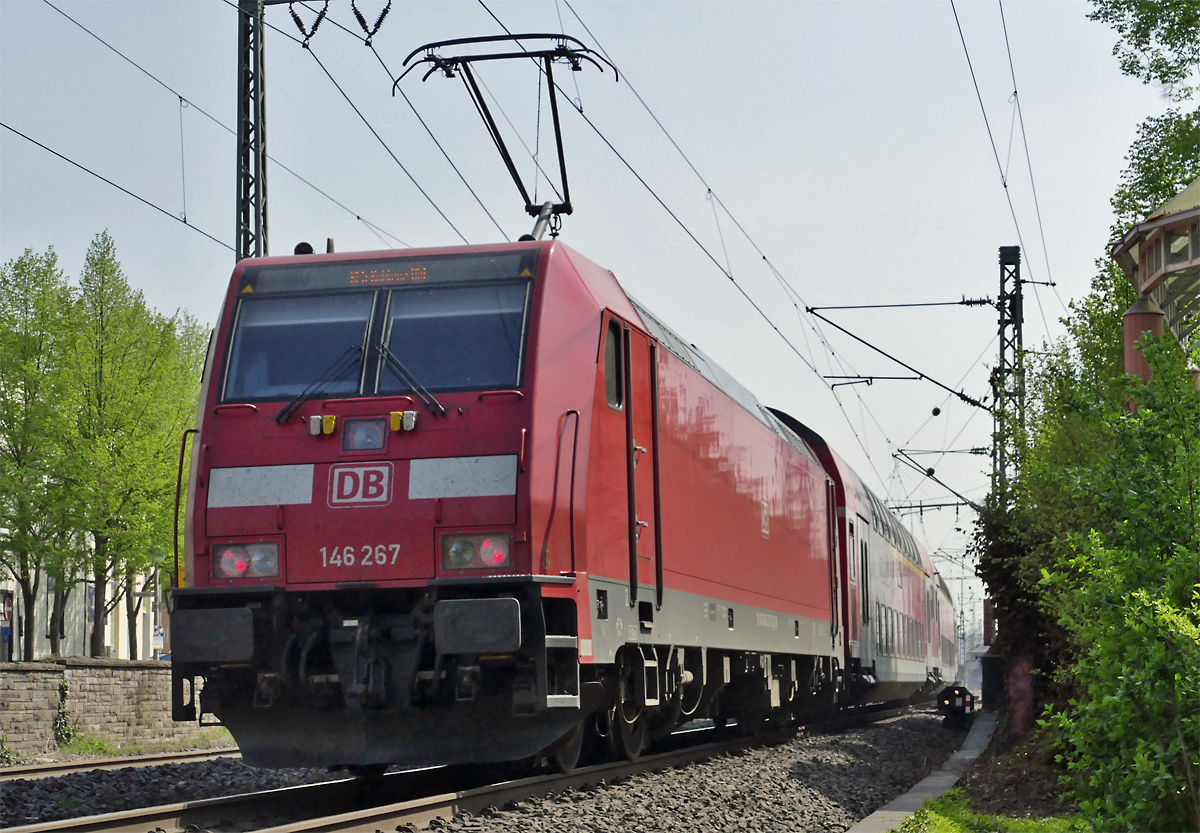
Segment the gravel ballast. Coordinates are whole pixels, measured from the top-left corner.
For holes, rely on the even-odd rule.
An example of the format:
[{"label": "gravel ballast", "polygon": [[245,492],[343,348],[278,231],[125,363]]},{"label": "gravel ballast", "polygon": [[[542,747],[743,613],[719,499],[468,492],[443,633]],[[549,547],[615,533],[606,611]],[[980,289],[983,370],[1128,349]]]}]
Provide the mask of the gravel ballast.
[{"label": "gravel ballast", "polygon": [[[513,807],[433,824],[444,829],[480,831],[611,831],[618,833],[681,830],[843,831],[904,791],[936,768],[960,745],[966,733],[943,728],[941,718],[931,714],[914,714],[835,734],[802,734],[776,745],[762,747],[681,768],[642,774],[591,789],[522,802]],[[321,770],[258,770],[232,758],[213,761],[73,774],[55,778],[0,782],[0,826],[13,826],[316,782],[343,776]]]},{"label": "gravel ballast", "polygon": [[0,782],[0,828],[204,799],[343,778],[346,774],[307,769],[258,769],[247,766],[240,759],[222,758],[209,761],[83,772],[48,778]]},{"label": "gravel ballast", "polygon": [[646,833],[653,831],[843,831],[905,791],[935,769],[961,745],[966,733],[942,728],[941,717],[919,713],[832,735],[802,735],[775,746],[761,747],[682,768],[634,776],[617,784],[520,803],[516,807],[475,817],[461,816],[438,827],[459,831],[556,831],[577,830]]}]

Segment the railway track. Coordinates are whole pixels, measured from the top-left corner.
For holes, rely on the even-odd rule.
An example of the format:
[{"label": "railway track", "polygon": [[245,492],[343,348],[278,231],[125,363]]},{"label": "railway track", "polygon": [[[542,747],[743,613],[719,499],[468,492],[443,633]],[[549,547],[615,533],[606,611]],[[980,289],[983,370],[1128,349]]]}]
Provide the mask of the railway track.
[{"label": "railway track", "polygon": [[[286,831],[374,831],[404,824],[424,825],[435,818],[450,818],[463,811],[477,813],[484,809],[572,788],[578,789],[642,772],[686,764],[760,743],[765,739],[737,738],[644,757],[635,762],[612,763],[583,768],[566,775],[542,775],[496,784],[478,783],[486,780],[478,767],[453,767],[394,773],[377,780],[349,779],[248,794],[7,828],[4,833],[97,833],[147,833],[151,831],[175,833],[259,820],[267,823],[257,829],[279,833]],[[270,826],[281,818],[304,819]]]},{"label": "railway track", "polygon": [[[646,772],[681,766],[781,740],[789,735],[770,735],[713,740],[713,729],[691,729],[678,733],[674,742],[684,747],[643,757],[633,762],[614,762],[582,768],[568,774],[541,775],[491,784],[480,767],[449,767],[391,773],[377,780],[351,778],[309,785],[7,828],[4,833],[94,833],[180,833],[257,822],[260,833],[374,833],[403,825],[426,826],[435,818],[449,819],[463,812],[477,814],[489,807],[502,808],[507,804],[572,789],[579,790]],[[842,717],[801,729],[810,732],[838,731],[891,718],[911,711],[906,708],[892,708]]]},{"label": "railway track", "polygon": [[240,752],[236,747],[228,748],[130,756],[116,758],[10,767],[0,768],[0,782],[21,779],[38,779],[96,770],[112,770],[130,767],[142,767],[176,763],[187,763],[207,761],[219,758],[240,758]]}]

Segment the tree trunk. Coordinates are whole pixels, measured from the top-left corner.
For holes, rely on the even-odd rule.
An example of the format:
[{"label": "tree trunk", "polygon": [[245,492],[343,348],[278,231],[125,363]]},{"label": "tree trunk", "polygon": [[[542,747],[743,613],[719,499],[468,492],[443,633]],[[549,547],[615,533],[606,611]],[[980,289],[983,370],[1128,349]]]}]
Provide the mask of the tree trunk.
[{"label": "tree trunk", "polygon": [[52,608],[49,612],[49,619],[48,626],[51,656],[61,656],[61,626],[65,603],[65,599],[62,587],[65,582],[61,579],[55,578],[54,580]]},{"label": "tree trunk", "polygon": [[94,532],[94,550],[92,583],[94,590],[94,601],[89,650],[90,657],[100,657],[104,655],[105,642],[104,635],[107,611],[106,606],[107,574],[107,537]]},{"label": "tree trunk", "polygon": [[135,578],[130,572],[125,578],[125,606],[129,643],[129,660],[139,660],[138,651],[137,616],[140,608],[140,599],[136,599],[134,594],[135,588]]},{"label": "tree trunk", "polygon": [[22,630],[23,637],[22,644],[22,659],[27,662],[34,660],[36,629],[36,600],[41,578],[41,571],[35,568],[31,574],[27,569],[22,576],[18,576],[18,584],[21,590],[23,615]]}]

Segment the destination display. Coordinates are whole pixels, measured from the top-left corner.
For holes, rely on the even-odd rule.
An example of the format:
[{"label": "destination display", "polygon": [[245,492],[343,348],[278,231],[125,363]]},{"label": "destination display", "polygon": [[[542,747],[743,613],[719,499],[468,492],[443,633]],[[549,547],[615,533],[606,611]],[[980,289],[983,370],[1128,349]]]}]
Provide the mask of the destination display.
[{"label": "destination display", "polygon": [[384,259],[311,262],[299,258],[294,263],[245,267],[241,278],[239,293],[272,293],[437,283],[459,283],[532,278],[536,271],[538,250],[533,249],[506,252],[462,254],[427,257],[393,257]]}]

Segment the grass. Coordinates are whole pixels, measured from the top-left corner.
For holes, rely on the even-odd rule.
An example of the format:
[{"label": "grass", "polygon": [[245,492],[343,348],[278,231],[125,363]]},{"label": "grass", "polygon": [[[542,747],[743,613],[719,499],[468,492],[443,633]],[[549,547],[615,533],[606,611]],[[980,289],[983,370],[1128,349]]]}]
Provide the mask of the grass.
[{"label": "grass", "polygon": [[947,791],[940,798],[927,800],[919,810],[896,829],[894,833],[1089,833],[1092,829],[1080,815],[1061,817],[1033,817],[1019,818],[975,812],[971,807],[970,798],[960,789],[955,788]]},{"label": "grass", "polygon": [[7,746],[7,734],[0,737],[0,767],[17,766],[25,763],[24,756],[15,750]]},{"label": "grass", "polygon": [[227,729],[223,727],[214,727],[196,732],[175,740],[151,743],[141,743],[121,744],[80,734],[69,744],[60,747],[60,752],[77,755],[100,756],[124,756],[167,753],[195,749],[230,747],[236,745]]}]

